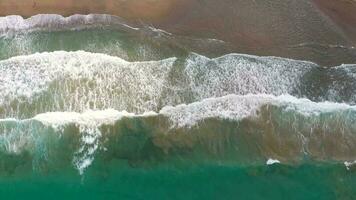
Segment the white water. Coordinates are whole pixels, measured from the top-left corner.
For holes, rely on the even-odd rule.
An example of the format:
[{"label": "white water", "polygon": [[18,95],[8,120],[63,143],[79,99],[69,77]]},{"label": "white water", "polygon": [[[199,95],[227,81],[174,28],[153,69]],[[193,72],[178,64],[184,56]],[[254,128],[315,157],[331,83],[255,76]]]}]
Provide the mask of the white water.
[{"label": "white water", "polygon": [[279,160],[273,159],[271,158],[267,160],[266,164],[269,165],[279,164],[281,162]]},{"label": "white water", "polygon": [[[36,109],[51,111],[71,111],[82,112],[88,109],[102,109],[115,108],[121,110],[129,109],[140,112],[142,111],[157,110],[159,99],[164,88],[166,87],[169,73],[176,59],[174,58],[158,61],[136,62],[128,62],[119,58],[105,55],[79,51],[77,52],[61,52],[45,53],[15,57],[4,61],[0,61],[0,71],[2,75],[0,78],[0,108],[2,104],[3,108],[8,110],[8,114],[16,117],[20,115],[20,108],[11,108],[11,102],[21,99],[28,103],[35,101],[42,93],[47,93],[51,96],[38,103]],[[53,98],[52,102],[49,100]]]},{"label": "white water", "polygon": [[[324,129],[330,128],[328,122],[322,124],[321,114],[331,114],[345,126],[345,132],[356,131],[356,126],[349,123],[347,117],[354,119],[356,115],[356,107],[345,103],[313,102],[307,99],[293,97],[288,94],[301,95],[302,78],[313,70],[321,67],[313,63],[273,57],[262,57],[239,54],[231,54],[212,59],[193,53],[185,61],[181,73],[175,74],[176,57],[158,61],[136,62],[128,62],[120,58],[106,55],[81,51],[73,52],[61,51],[14,57],[0,62],[0,111],[5,110],[2,116],[10,118],[0,119],[0,143],[8,153],[18,154],[25,150],[34,149],[37,143],[34,133],[40,132],[33,124],[40,123],[42,128],[53,128],[60,135],[68,125],[75,125],[80,131],[80,146],[74,153],[72,162],[81,175],[92,163],[98,150],[102,148],[101,140],[103,135],[100,129],[102,125],[112,125],[124,118],[132,118],[152,116],[168,118],[171,123],[171,129],[181,128],[188,129],[210,118],[234,121],[259,117],[262,106],[276,106],[286,112],[298,113],[304,116],[317,119],[312,122]],[[102,26],[113,26],[130,30],[140,30],[123,22],[120,18],[108,15],[75,15],[68,17],[56,15],[38,15],[27,19],[17,16],[0,17],[0,36],[7,36],[41,30],[50,31],[79,29]],[[339,85],[336,79],[328,89],[328,98],[342,96],[342,90],[349,90],[343,85]],[[349,79],[356,80],[354,65],[344,65],[333,69],[342,71]],[[23,105],[32,103],[40,108],[31,113],[29,119],[20,120],[23,110],[31,110],[31,106],[25,109]],[[158,34],[173,35],[163,30],[149,27],[150,30]],[[272,165],[281,161],[270,158],[265,164]],[[348,170],[356,162],[344,162]],[[9,123],[19,125],[12,128],[2,128]],[[43,94],[51,96],[40,99]],[[314,126],[305,124],[306,129]],[[25,41],[17,41],[20,45]]]},{"label": "white water", "polygon": [[[102,54],[90,53],[82,51],[70,52],[59,51],[48,53],[39,53],[27,56],[20,56],[0,61],[0,108],[5,109],[4,119],[0,119],[0,126],[7,123],[22,124],[39,122],[46,127],[50,127],[61,133],[67,125],[73,124],[78,127],[81,135],[80,148],[74,153],[73,164],[82,175],[94,160],[95,154],[101,147],[100,140],[102,136],[100,128],[103,124],[112,125],[124,117],[130,117],[161,116],[169,119],[172,129],[179,128],[190,128],[210,118],[237,121],[242,119],[258,117],[262,106],[276,106],[286,112],[298,113],[305,116],[318,118],[322,113],[331,113],[336,116],[347,117],[355,117],[356,107],[343,103],[321,102],[313,102],[307,99],[293,97],[287,94],[300,93],[301,79],[318,65],[312,63],[272,57],[261,57],[238,54],[231,54],[212,59],[192,53],[185,61],[180,72],[176,75],[176,57],[158,61],[136,62],[128,62],[120,58]],[[0,140],[6,150],[11,153],[19,153],[24,149],[32,148],[30,141],[34,140],[31,129],[18,127],[13,129],[2,129]],[[23,118],[21,114],[23,108],[21,103],[30,104],[39,100],[39,106],[43,109],[35,110],[28,119],[18,120],[12,118]],[[334,68],[344,70],[348,75],[353,76],[352,66]],[[345,129],[356,130],[356,127],[349,127],[347,123]],[[50,97],[38,100],[44,93]],[[16,108],[12,105],[12,101],[19,101]]]},{"label": "white water", "polygon": [[[325,113],[333,113],[335,114],[345,112],[355,116],[356,114],[356,107],[345,104],[326,102],[318,103],[305,99],[300,99],[287,95],[277,96],[260,94],[256,95],[230,95],[222,97],[205,99],[199,102],[192,103],[187,105],[180,105],[173,107],[169,106],[165,107],[158,113],[152,111],[147,113],[139,114],[129,113],[125,111],[120,112],[115,110],[87,111],[83,113],[67,112],[56,112],[40,114],[31,119],[16,121],[12,119],[6,120],[1,120],[1,123],[17,123],[21,124],[33,121],[41,122],[44,126],[51,127],[61,133],[67,125],[73,124],[78,127],[81,135],[81,143],[80,148],[76,151],[73,159],[73,163],[79,171],[82,175],[86,168],[90,166],[94,159],[95,153],[101,146],[100,141],[102,134],[99,129],[103,125],[112,125],[124,117],[134,118],[138,117],[157,116],[167,117],[171,122],[171,128],[188,128],[193,126],[200,122],[211,118],[238,121],[245,118],[253,118],[257,117],[262,106],[269,105],[273,105],[282,108],[286,111],[291,111],[310,117],[318,118],[319,115]],[[8,133],[9,129],[3,129],[4,133],[1,133],[1,143],[5,143],[9,152],[17,153],[24,149],[28,148],[29,140],[32,140],[30,128],[15,128]],[[356,127],[344,127],[348,129],[356,130]]]},{"label": "white water", "polygon": [[138,28],[133,27],[127,24],[124,20],[119,17],[105,14],[96,14],[82,15],[78,14],[67,17],[55,14],[39,14],[26,19],[20,16],[15,15],[0,17],[0,36],[4,36],[35,31],[46,30],[46,31],[67,30],[75,30],[92,27],[105,26],[113,26],[123,28],[130,30],[138,30]]},{"label": "white water", "polygon": [[350,170],[352,166],[353,167],[355,164],[356,166],[356,161],[350,162],[345,161],[344,164],[347,170]]},{"label": "white water", "polygon": [[[39,53],[27,56],[18,56],[0,62],[0,87],[0,106],[5,110],[3,114],[7,117],[21,117],[26,109],[33,116],[42,112],[51,111],[82,112],[89,109],[107,109],[126,110],[133,112],[157,111],[167,105],[174,105],[193,102],[212,97],[219,97],[230,94],[266,93],[275,95],[300,93],[301,78],[317,65],[311,63],[271,57],[258,57],[239,54],[230,54],[219,58],[211,59],[195,54],[190,55],[186,60],[182,72],[176,72],[175,64],[176,58],[157,61],[137,62],[128,62],[120,58],[102,54],[90,53],[82,51],[72,52],[59,51],[48,53]],[[10,106],[13,102],[20,100],[16,106]],[[30,110],[28,103],[33,104],[34,110]]]},{"label": "white water", "polygon": [[260,93],[272,94],[276,95],[298,93],[301,84],[301,80],[305,74],[318,66],[314,63],[274,57],[262,57],[240,54],[229,54],[218,58],[210,59],[201,55],[193,54],[188,59],[186,62],[186,68],[185,70],[188,75],[190,81],[190,85],[193,91],[200,99],[212,97],[216,97],[233,93],[237,94]]}]

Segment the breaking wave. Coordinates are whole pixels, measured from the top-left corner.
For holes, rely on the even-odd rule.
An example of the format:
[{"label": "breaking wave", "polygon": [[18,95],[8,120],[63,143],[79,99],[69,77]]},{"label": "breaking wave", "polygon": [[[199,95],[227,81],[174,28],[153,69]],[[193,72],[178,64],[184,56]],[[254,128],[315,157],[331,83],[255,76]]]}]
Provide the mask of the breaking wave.
[{"label": "breaking wave", "polygon": [[129,62],[117,57],[81,51],[69,52],[59,51],[61,52],[43,53],[16,57],[0,62],[0,73],[4,76],[0,76],[0,118],[29,118],[41,113],[58,111],[67,112],[83,112],[88,109],[97,110],[114,109],[137,113],[141,113],[149,111],[158,111],[165,106],[194,102],[213,97],[219,97],[231,94],[271,94],[276,95],[289,94],[301,98],[306,97],[314,101],[325,101],[329,100],[354,104],[356,98],[355,95],[356,69],[354,65],[347,65],[331,68],[323,68],[313,63],[272,57],[261,57],[238,54],[231,54],[212,59],[196,54],[191,54],[184,58],[171,58],[157,61]]},{"label": "breaking wave", "polygon": [[20,16],[16,15],[0,17],[0,36],[12,35],[15,34],[26,33],[36,31],[47,31],[70,30],[78,30],[86,28],[91,28],[103,26],[115,26],[116,28],[120,28],[124,30],[138,30],[138,28],[133,27],[127,24],[124,20],[119,17],[105,14],[96,14],[82,15],[78,14],[67,17],[55,14],[39,14],[26,19]]},{"label": "breaking wave", "polygon": [[[122,159],[134,166],[152,162],[159,163],[174,158],[192,160],[207,160],[219,163],[236,162],[240,165],[293,164],[309,161],[345,163],[348,169],[354,164],[356,145],[356,106],[356,65],[344,65],[326,68],[310,62],[274,57],[263,57],[240,54],[228,54],[214,59],[192,52],[190,48],[175,42],[177,38],[189,43],[194,40],[174,36],[167,32],[151,27],[136,28],[116,16],[91,14],[66,17],[55,15],[38,15],[27,19],[17,16],[0,17],[0,48],[10,50],[0,57],[0,91],[0,173],[11,174],[16,169],[28,165],[30,171],[48,172],[64,168],[77,169],[82,176],[93,163],[113,159]],[[32,36],[37,41],[44,33],[52,37],[52,31],[68,31],[103,27],[115,28],[121,30],[107,40],[101,36],[113,33],[103,30],[97,38],[93,37],[99,29],[87,33],[88,39],[77,47],[87,51],[71,51],[57,44],[52,50],[52,41],[40,48],[32,47],[35,42],[29,40]],[[140,37],[143,30],[148,37],[137,43],[124,43],[132,37],[136,39]],[[96,51],[99,42],[104,48],[97,50],[103,53],[90,53],[91,49]],[[31,35],[35,31],[44,32],[37,35]],[[130,32],[124,37],[120,31]],[[57,47],[69,51],[56,51]],[[139,60],[134,55],[142,53]],[[200,40],[199,45],[209,40]],[[91,41],[96,44],[92,46],[87,41]],[[43,52],[44,48],[53,52]],[[219,44],[224,42],[211,40]]]},{"label": "breaking wave", "polygon": [[[83,113],[65,112],[43,113],[26,120],[6,119],[0,121],[0,135],[1,153],[21,158],[25,152],[30,154],[31,163],[42,162],[41,166],[54,167],[50,164],[60,162],[60,159],[71,161],[66,164],[76,167],[82,175],[85,169],[91,165],[95,157],[114,154],[119,158],[134,162],[143,162],[147,159],[159,156],[168,157],[179,155],[183,158],[195,153],[203,154],[210,159],[232,161],[242,164],[264,163],[272,157],[284,163],[300,163],[307,157],[314,160],[327,162],[334,161],[340,162],[356,160],[354,153],[356,149],[356,120],[356,107],[343,104],[325,102],[319,103],[284,95],[282,96],[260,95],[232,95],[216,98],[205,99],[191,104],[165,107],[158,112],[148,112],[141,114],[135,114],[124,111],[120,112],[115,110],[87,111]],[[56,148],[65,148],[69,150],[64,152]]]}]

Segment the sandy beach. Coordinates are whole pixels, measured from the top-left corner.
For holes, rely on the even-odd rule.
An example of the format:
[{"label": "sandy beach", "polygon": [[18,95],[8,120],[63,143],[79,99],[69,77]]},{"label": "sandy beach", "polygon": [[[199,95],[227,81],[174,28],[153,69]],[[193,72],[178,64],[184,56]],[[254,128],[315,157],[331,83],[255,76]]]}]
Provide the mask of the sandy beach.
[{"label": "sandy beach", "polygon": [[352,39],[354,44],[356,44],[356,0],[348,0],[340,1],[342,0],[337,1],[333,0],[314,0],[314,1],[318,7],[319,8],[337,24],[340,26],[350,39]]},{"label": "sandy beach", "polygon": [[156,20],[167,15],[174,8],[177,3],[177,0],[162,1],[164,0],[132,0],[128,1],[124,0],[83,0],[79,1],[75,0],[24,0],[22,1],[0,0],[0,15],[4,16],[7,15],[19,15],[27,17],[37,14],[50,13],[61,14],[59,15],[68,16],[74,14],[102,13],[116,15],[126,18],[131,19]]},{"label": "sandy beach", "polygon": [[[263,0],[248,1],[242,0],[224,0],[220,1],[212,0],[199,1],[195,0],[89,0],[26,0],[20,1],[0,0],[0,15],[20,15],[26,17],[42,13],[53,13],[68,16],[74,14],[105,13],[119,16],[136,23],[150,24],[175,34],[218,39],[232,44],[234,52],[239,52],[258,55],[270,55],[314,61],[324,65],[336,65],[342,62],[351,63],[356,62],[355,53],[344,52],[349,48],[353,48],[356,44],[356,4],[354,0],[343,1],[327,0],[276,0],[272,2]],[[330,58],[319,53],[321,49],[328,54],[340,55],[340,59]],[[347,47],[345,49],[333,48],[337,46]]]}]

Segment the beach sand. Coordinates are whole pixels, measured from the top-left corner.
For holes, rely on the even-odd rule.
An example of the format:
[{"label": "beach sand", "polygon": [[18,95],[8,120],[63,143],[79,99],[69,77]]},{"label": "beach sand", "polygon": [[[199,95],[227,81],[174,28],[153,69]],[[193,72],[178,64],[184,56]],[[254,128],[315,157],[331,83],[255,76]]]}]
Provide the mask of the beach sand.
[{"label": "beach sand", "polygon": [[314,0],[314,1],[320,10],[321,10],[343,29],[344,33],[351,39],[352,39],[353,43],[356,44],[356,0]]},{"label": "beach sand", "polygon": [[68,16],[74,14],[78,14],[103,13],[115,15],[130,19],[156,20],[167,15],[174,7],[177,2],[176,0],[23,0],[19,1],[7,0],[0,0],[0,15],[19,15],[27,17],[37,14],[50,13],[61,14],[59,15]]},{"label": "beach sand", "polygon": [[120,16],[132,22],[150,24],[175,34],[198,37],[212,38],[222,40],[232,45],[235,52],[259,55],[269,55],[293,58],[313,61],[323,65],[336,65],[342,63],[356,63],[356,51],[352,47],[356,45],[356,8],[354,0],[276,0],[272,1],[258,0],[249,1],[243,0],[122,0],[24,0],[20,1],[6,0],[0,0],[0,15],[4,16],[14,14],[26,17],[41,13],[54,13],[66,16],[74,14],[105,13]]}]

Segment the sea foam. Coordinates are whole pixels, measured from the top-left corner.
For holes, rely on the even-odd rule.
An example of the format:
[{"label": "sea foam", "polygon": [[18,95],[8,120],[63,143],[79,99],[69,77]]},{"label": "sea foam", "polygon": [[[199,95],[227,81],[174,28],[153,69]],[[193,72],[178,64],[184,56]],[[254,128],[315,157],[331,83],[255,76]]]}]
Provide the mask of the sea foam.
[{"label": "sea foam", "polygon": [[[233,122],[238,122],[245,119],[264,122],[264,118],[260,114],[265,107],[275,107],[276,109],[271,111],[271,118],[279,123],[278,115],[288,117],[282,120],[293,120],[281,125],[294,126],[288,127],[291,133],[302,134],[301,138],[296,135],[289,136],[288,138],[300,138],[297,140],[306,141],[313,140],[314,136],[314,128],[318,131],[332,131],[330,126],[336,121],[342,126],[340,130],[344,130],[343,137],[353,137],[349,134],[356,129],[352,120],[356,115],[356,107],[344,104],[326,102],[318,103],[305,99],[300,99],[287,95],[278,96],[262,94],[248,95],[230,95],[222,97],[211,98],[189,104],[184,104],[176,106],[167,106],[158,112],[149,112],[138,114],[110,109],[106,110],[89,110],[83,113],[67,112],[50,112],[37,115],[31,119],[19,120],[1,120],[0,125],[1,131],[0,138],[1,144],[5,144],[5,149],[11,153],[18,153],[30,147],[37,136],[33,136],[43,128],[38,129],[37,121],[45,127],[49,127],[60,133],[64,131],[67,126],[72,125],[78,128],[80,135],[80,144],[78,149],[74,153],[73,160],[73,164],[82,175],[94,160],[97,151],[103,147],[102,142],[103,133],[101,131],[102,125],[108,125],[112,126],[117,123],[123,118],[136,119],[143,119],[149,117],[153,117],[156,119],[168,119],[170,125],[169,129],[174,130],[182,129],[189,130],[199,124],[203,125],[205,120],[213,119],[216,120],[227,120]],[[313,151],[309,152],[308,148],[309,144],[305,143],[301,147],[305,146],[307,152],[314,155]],[[298,124],[303,123],[304,129],[300,130]],[[298,115],[304,116],[300,120]],[[272,115],[277,112],[277,117]],[[263,135],[258,135],[258,137],[263,137]]]},{"label": "sea foam", "polygon": [[93,27],[108,26],[113,26],[117,28],[121,28],[125,30],[138,30],[138,28],[133,27],[127,24],[124,20],[119,17],[111,15],[103,14],[96,14],[82,15],[78,14],[67,17],[55,14],[39,14],[26,19],[20,16],[15,15],[0,17],[0,36],[30,32],[42,30],[50,31],[63,30],[75,30]]},{"label": "sea foam", "polygon": [[[29,109],[31,104],[35,105],[33,110],[29,110],[30,113],[40,113],[48,111],[71,111],[82,112],[89,109],[103,109],[114,108],[120,110],[125,110],[129,109],[137,112],[157,110],[160,96],[167,83],[170,70],[172,68],[176,58],[171,58],[159,61],[135,62],[128,62],[117,57],[108,56],[104,54],[87,53],[82,51],[76,52],[64,52],[42,53],[29,56],[21,56],[9,59],[4,61],[0,61],[0,69],[2,76],[0,78],[0,102],[0,106],[8,112],[6,115],[11,115],[17,118],[23,116],[21,109],[23,103],[27,104],[25,110]],[[15,101],[19,107],[15,108],[12,106]]]},{"label": "sea foam", "polygon": [[89,109],[107,109],[126,110],[130,112],[136,112],[158,111],[166,105],[176,105],[184,103],[189,103],[212,97],[219,97],[230,94],[267,93],[275,95],[288,94],[299,96],[303,77],[317,66],[312,63],[297,61],[287,59],[267,57],[257,57],[240,54],[230,54],[219,58],[211,59],[195,54],[188,56],[183,63],[179,62],[174,58],[156,61],[128,62],[120,58],[106,55],[81,51],[73,52],[58,51],[49,53],[39,53],[27,56],[14,57],[0,62],[0,72],[6,76],[0,76],[0,105],[4,111],[0,115],[7,117],[27,118],[43,112],[50,111],[82,112]]}]

